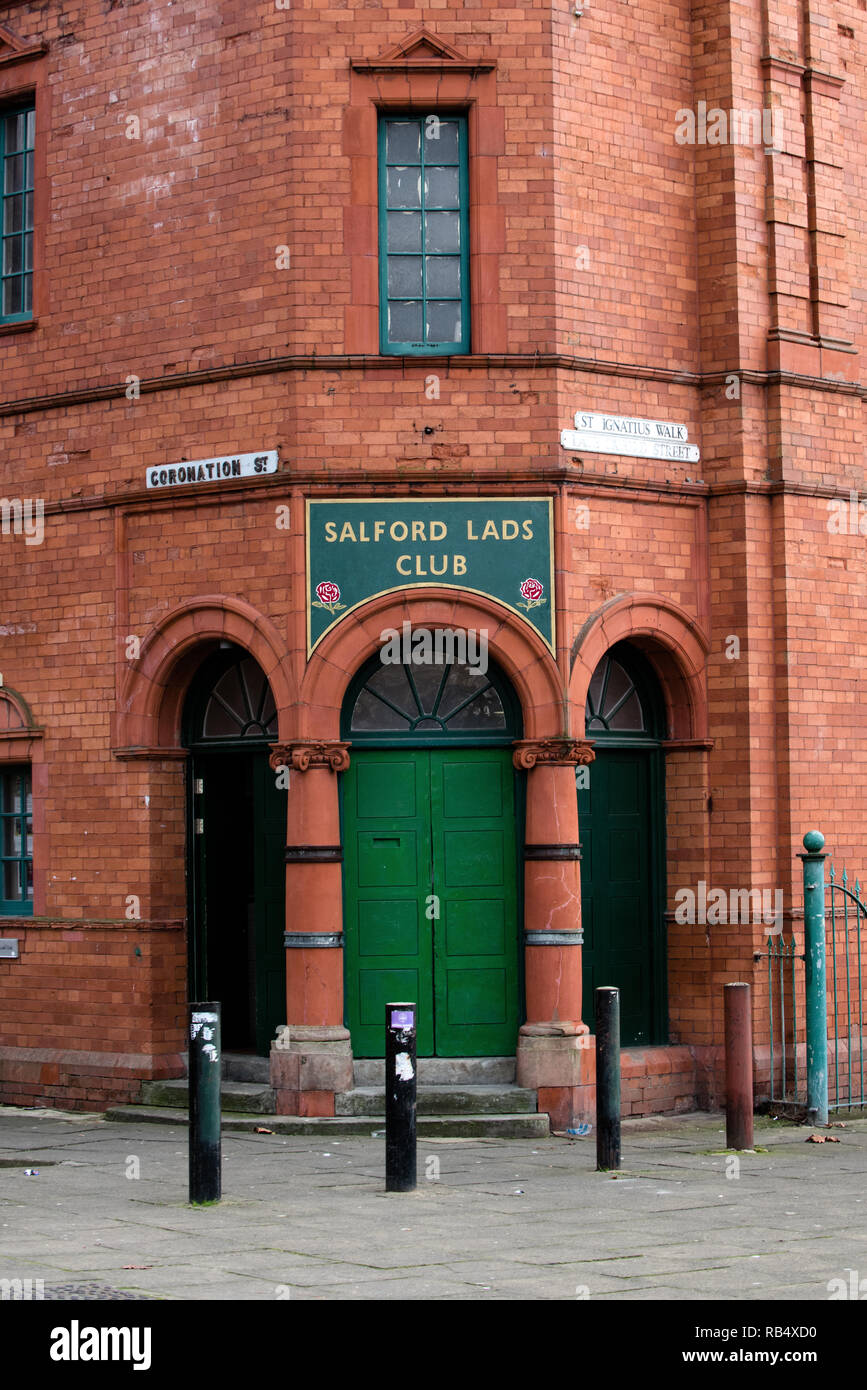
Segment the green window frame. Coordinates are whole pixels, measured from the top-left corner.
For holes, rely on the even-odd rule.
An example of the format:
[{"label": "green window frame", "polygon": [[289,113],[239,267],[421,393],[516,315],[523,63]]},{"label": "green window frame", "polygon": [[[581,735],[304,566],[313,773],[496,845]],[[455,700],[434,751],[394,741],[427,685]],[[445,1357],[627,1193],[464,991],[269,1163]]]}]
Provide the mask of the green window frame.
[{"label": "green window frame", "polygon": [[2,235],[2,253],[0,257],[0,324],[31,320],[33,315],[34,173],[35,125],[35,106],[32,100],[27,103],[0,109],[0,231]]},{"label": "green window frame", "polygon": [[379,189],[380,351],[392,355],[440,355],[466,353],[470,351],[469,282],[469,192],[466,119],[465,115],[381,115],[378,136]]},{"label": "green window frame", "polygon": [[13,916],[33,915],[33,847],[31,771],[29,767],[13,767],[0,770],[0,916]]}]

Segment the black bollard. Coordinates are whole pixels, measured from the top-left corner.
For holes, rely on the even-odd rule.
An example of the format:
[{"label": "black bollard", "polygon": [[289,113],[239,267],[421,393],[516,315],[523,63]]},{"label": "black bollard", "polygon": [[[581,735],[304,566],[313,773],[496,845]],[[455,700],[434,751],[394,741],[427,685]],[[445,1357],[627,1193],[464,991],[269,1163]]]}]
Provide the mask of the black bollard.
[{"label": "black bollard", "polygon": [[191,1204],[219,1201],[221,1196],[221,1070],[220,1008],[219,1002],[190,1003],[188,1090],[189,1094],[189,1200]]},{"label": "black bollard", "polygon": [[390,1003],[386,1005],[385,1082],[386,1134],[386,1192],[407,1192],[416,1190],[416,1129],[417,1072],[416,1007],[415,1003]]},{"label": "black bollard", "polygon": [[621,1083],[620,1060],[620,1002],[619,989],[615,987],[598,987],[595,992],[596,1014],[596,1096],[597,1138],[597,1171],[619,1169],[621,1161]]}]

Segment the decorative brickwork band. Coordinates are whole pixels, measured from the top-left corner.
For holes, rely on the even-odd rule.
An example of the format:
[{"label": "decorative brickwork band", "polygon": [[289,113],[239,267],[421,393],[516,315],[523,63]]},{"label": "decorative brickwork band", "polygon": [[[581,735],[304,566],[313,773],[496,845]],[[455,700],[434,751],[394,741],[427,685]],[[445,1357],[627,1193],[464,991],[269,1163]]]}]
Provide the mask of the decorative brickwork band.
[{"label": "decorative brickwork band", "polygon": [[286,931],[284,935],[284,947],[288,949],[295,948],[340,948],[343,944],[343,932],[298,932]]},{"label": "decorative brickwork band", "polygon": [[595,759],[592,742],[582,740],[560,739],[544,739],[542,740],[519,740],[513,746],[513,764],[518,771],[531,769],[538,764],[549,765],[587,765]]},{"label": "decorative brickwork band", "polygon": [[271,768],[277,771],[282,765],[299,772],[305,772],[311,767],[329,767],[336,772],[342,772],[348,770],[350,763],[348,750],[351,744],[335,741],[298,740],[291,743],[273,745],[269,760]]},{"label": "decorative brickwork band", "polygon": [[581,860],[581,848],[579,844],[558,844],[529,844],[524,847],[524,860],[543,860],[552,861]]},{"label": "decorative brickwork band", "polygon": [[290,863],[343,863],[343,851],[341,846],[293,845],[285,848],[285,862]]},{"label": "decorative brickwork band", "polygon": [[583,931],[579,929],[565,931],[533,930],[524,932],[524,945],[529,947],[540,946],[580,946],[583,942]]}]

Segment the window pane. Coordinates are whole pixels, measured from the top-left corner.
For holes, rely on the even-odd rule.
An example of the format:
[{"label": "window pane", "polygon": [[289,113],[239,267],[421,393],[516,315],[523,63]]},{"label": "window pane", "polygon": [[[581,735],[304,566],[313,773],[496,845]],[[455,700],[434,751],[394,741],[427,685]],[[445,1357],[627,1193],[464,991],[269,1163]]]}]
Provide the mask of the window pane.
[{"label": "window pane", "polygon": [[392,252],[397,251],[408,252],[421,251],[421,214],[406,212],[388,212],[387,220],[388,250]]},{"label": "window pane", "polygon": [[0,810],[7,812],[13,812],[20,813],[22,809],[21,796],[21,775],[17,772],[4,774],[2,788],[2,804]]},{"label": "window pane", "polygon": [[3,282],[3,306],[2,311],[4,315],[10,315],[22,312],[22,283],[20,277],[14,277]]},{"label": "window pane", "polygon": [[418,297],[422,292],[422,258],[411,256],[394,256],[389,258],[388,267],[388,296]]},{"label": "window pane", "polygon": [[447,722],[449,731],[486,730],[500,730],[505,728],[505,715],[499,698],[493,689],[488,689]]},{"label": "window pane", "polygon": [[2,833],[2,855],[8,857],[15,857],[19,855],[21,850],[21,823],[19,817],[4,817]]},{"label": "window pane", "polygon": [[8,900],[17,900],[21,899],[20,884],[20,874],[18,862],[5,862],[3,866],[3,874],[2,897]]},{"label": "window pane", "polygon": [[603,715],[607,714],[632,686],[632,682],[621,665],[612,659],[610,663],[604,710],[600,711]]},{"label": "window pane", "polygon": [[459,208],[459,171],[457,167],[433,167],[425,170],[425,207]]},{"label": "window pane", "polygon": [[396,121],[388,121],[386,127],[386,163],[410,164],[419,162],[420,154],[420,136],[419,123],[415,121],[400,122]]},{"label": "window pane", "polygon": [[244,708],[248,719],[258,719],[264,693],[264,674],[256,661],[248,659],[242,662],[239,669],[245,693]]},{"label": "window pane", "polygon": [[409,726],[409,721],[403,718],[367,691],[363,690],[358,697],[352,714],[351,727],[352,731],[405,731]]},{"label": "window pane", "polygon": [[426,257],[426,289],[428,295],[441,297],[460,296],[460,257]]},{"label": "window pane", "polygon": [[460,218],[458,212],[432,212],[425,217],[425,250],[433,252],[456,252],[460,250]]},{"label": "window pane", "polygon": [[25,862],[26,888],[26,898],[31,901],[34,895],[33,890],[33,870],[32,859]]},{"label": "window pane", "polygon": [[461,304],[459,300],[450,301],[427,301],[427,342],[452,342],[459,341],[461,337]]},{"label": "window pane", "polygon": [[4,198],[4,234],[9,234],[23,230],[24,206],[24,199],[20,196]]},{"label": "window pane", "polygon": [[5,117],[5,149],[8,154],[23,149],[26,130],[26,120],[23,112]]},{"label": "window pane", "polygon": [[416,208],[421,206],[421,174],[419,167],[396,167],[387,169],[387,200],[389,208]]},{"label": "window pane", "polygon": [[19,235],[5,238],[3,244],[3,274],[19,273],[22,269],[22,239]]},{"label": "window pane", "polygon": [[8,194],[20,191],[25,187],[25,155],[20,155],[5,159],[4,182],[4,192]]},{"label": "window pane", "polygon": [[[414,663],[412,669],[412,675],[422,708],[426,714],[431,714],[436,700],[443,674],[443,666],[436,664],[428,664]],[[441,712],[437,711],[437,719]]]},{"label": "window pane", "polygon": [[29,152],[26,156],[25,175],[25,186],[32,189],[34,184],[34,154]]},{"label": "window pane", "polygon": [[24,268],[29,271],[33,269],[33,233],[27,233],[24,238]]},{"label": "window pane", "polygon": [[389,338],[391,342],[416,342],[422,339],[422,305],[420,301],[392,301],[388,306]]},{"label": "window pane", "polygon": [[452,120],[440,120],[436,121],[426,121],[424,125],[425,137],[425,163],[457,163],[459,156],[458,133],[459,128],[458,123]]},{"label": "window pane", "polygon": [[631,731],[640,731],[644,728],[641,706],[634,689],[624,704],[608,721],[610,730]]},{"label": "window pane", "polygon": [[34,217],[33,192],[25,194],[24,205],[24,224],[26,229],[32,229],[34,224]]},{"label": "window pane", "polygon": [[23,311],[26,313],[32,313],[32,275],[29,274],[24,277],[23,290]]},{"label": "window pane", "polygon": [[593,711],[598,712],[607,658],[599,663],[594,672],[589,685],[586,711],[587,715]]},{"label": "window pane", "polygon": [[[499,715],[502,711],[502,705],[499,697],[492,687],[485,688],[488,681],[488,675],[465,663],[457,662],[453,665],[437,714],[449,723],[450,728],[462,727],[454,722],[457,717],[449,718],[468,697],[477,694],[485,696],[487,713],[486,718],[496,715],[496,724],[500,726]],[[478,717],[470,715],[474,727],[478,722]]]},{"label": "window pane", "polygon": [[33,148],[35,144],[35,110],[30,110],[26,115],[26,142],[28,148]]},{"label": "window pane", "polygon": [[367,688],[385,697],[406,714],[407,719],[416,717],[418,711],[403,664],[384,664],[367,680]]}]

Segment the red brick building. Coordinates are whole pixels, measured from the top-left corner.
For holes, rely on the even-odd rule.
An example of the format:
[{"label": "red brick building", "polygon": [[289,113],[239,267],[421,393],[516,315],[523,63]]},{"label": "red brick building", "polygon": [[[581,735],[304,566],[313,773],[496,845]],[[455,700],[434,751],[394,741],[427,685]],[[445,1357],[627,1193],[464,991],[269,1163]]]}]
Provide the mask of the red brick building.
[{"label": "red brick building", "polygon": [[[426,1021],[422,1052],[455,1056],[509,1056],[558,1126],[588,1112],[593,1079],[592,984],[622,985],[625,1109],[637,1113],[707,1104],[720,1094],[721,985],[751,979],[760,1024],[766,922],[679,922],[682,890],[783,891],[783,931],[799,930],[798,851],[804,830],[820,825],[838,855],[863,865],[867,558],[863,433],[865,9],[845,0],[650,5],[417,7],[145,0],[7,3],[0,5],[3,196],[0,613],[1,936],[18,940],[19,956],[0,960],[0,1099],[95,1108],[137,1095],[141,1080],[182,1075],[186,999],[222,998],[226,1046],[267,1055],[282,1112],[330,1115],[358,1057],[374,1055],[383,998],[410,991]],[[384,630],[483,632],[490,660],[485,684],[464,664],[383,666]],[[549,509],[548,576],[524,569],[528,498]],[[315,558],[329,543],[347,566],[343,584]],[[340,538],[350,502],[370,524]],[[314,515],[341,529],[311,537]]]}]

